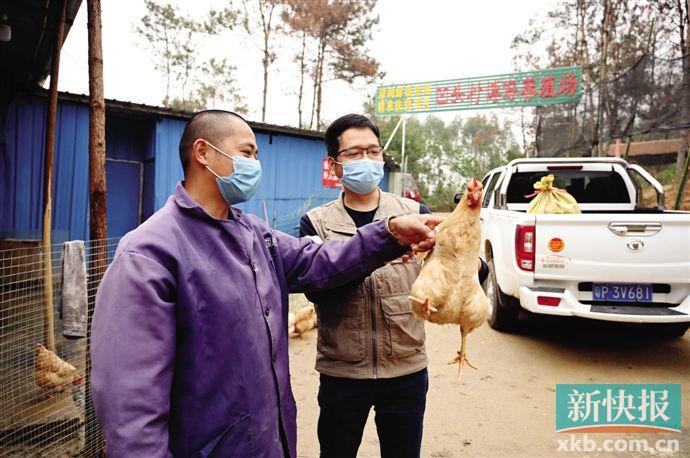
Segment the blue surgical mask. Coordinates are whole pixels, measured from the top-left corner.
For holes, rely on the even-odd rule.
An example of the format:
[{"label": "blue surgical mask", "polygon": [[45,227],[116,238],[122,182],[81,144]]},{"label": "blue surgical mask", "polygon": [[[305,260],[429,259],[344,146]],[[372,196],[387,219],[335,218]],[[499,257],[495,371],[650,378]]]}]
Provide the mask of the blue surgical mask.
[{"label": "blue surgical mask", "polygon": [[361,194],[366,194],[372,191],[376,188],[383,177],[384,173],[383,162],[373,161],[365,158],[360,160],[344,162],[344,163],[335,162],[343,166],[343,177],[339,180],[344,186],[356,193]]},{"label": "blue surgical mask", "polygon": [[207,144],[223,155],[229,158],[233,161],[233,165],[234,171],[228,176],[222,177],[206,166],[211,173],[216,176],[216,181],[220,192],[225,201],[230,205],[246,202],[254,196],[261,182],[262,172],[261,163],[256,159],[252,159],[242,156],[231,156],[225,153],[211,144],[207,142]]}]

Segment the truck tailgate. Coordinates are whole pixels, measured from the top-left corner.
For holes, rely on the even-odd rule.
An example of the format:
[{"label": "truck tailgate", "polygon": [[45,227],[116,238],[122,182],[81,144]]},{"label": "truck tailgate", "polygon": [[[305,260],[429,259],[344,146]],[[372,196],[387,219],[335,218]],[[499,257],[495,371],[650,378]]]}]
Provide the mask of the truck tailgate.
[{"label": "truck tailgate", "polygon": [[601,214],[555,215],[536,215],[535,278],[586,281],[637,283],[652,283],[660,281],[667,283],[690,283],[690,215],[681,213],[647,214]]}]

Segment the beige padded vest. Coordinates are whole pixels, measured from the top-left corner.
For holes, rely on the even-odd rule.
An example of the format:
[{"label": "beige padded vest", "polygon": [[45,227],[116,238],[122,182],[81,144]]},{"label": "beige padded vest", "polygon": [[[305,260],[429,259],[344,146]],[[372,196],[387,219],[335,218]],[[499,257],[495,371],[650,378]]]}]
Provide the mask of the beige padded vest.
[{"label": "beige padded vest", "polygon": [[[410,289],[420,270],[419,263],[414,259],[405,263],[398,259],[375,271],[359,285],[350,290],[316,304],[318,320],[318,335],[316,368],[320,373],[332,376],[358,379],[389,378],[405,375],[424,369],[428,364],[424,344],[425,337],[424,322],[412,313],[408,297]],[[338,199],[311,210],[307,214],[319,237],[324,241],[349,239],[357,232],[354,222],[345,209],[342,196]],[[382,191],[374,222],[388,217],[419,213],[419,206],[417,202]]]}]

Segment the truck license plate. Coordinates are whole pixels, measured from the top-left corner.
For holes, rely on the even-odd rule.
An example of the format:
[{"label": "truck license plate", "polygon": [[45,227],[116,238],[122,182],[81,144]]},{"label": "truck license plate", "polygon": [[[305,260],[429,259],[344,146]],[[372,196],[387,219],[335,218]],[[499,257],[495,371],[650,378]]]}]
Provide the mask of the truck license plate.
[{"label": "truck license plate", "polygon": [[593,283],[593,300],[598,301],[621,302],[652,302],[653,289],[651,284],[627,284],[605,283]]}]

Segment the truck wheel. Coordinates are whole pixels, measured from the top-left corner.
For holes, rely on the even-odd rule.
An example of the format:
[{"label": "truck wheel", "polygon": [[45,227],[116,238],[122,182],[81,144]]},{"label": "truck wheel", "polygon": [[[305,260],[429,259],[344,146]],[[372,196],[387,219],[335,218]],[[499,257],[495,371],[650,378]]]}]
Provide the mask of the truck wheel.
[{"label": "truck wheel", "polygon": [[518,318],[519,312],[519,305],[515,299],[506,295],[501,292],[496,279],[494,264],[493,260],[488,260],[489,274],[485,282],[485,292],[489,300],[488,323],[493,329],[501,331],[509,331],[514,328]]},{"label": "truck wheel", "polygon": [[667,323],[653,324],[649,323],[647,327],[648,332],[653,335],[670,338],[679,338],[683,336],[686,332],[690,326],[690,324],[686,323]]}]

